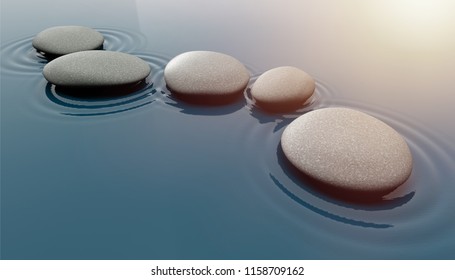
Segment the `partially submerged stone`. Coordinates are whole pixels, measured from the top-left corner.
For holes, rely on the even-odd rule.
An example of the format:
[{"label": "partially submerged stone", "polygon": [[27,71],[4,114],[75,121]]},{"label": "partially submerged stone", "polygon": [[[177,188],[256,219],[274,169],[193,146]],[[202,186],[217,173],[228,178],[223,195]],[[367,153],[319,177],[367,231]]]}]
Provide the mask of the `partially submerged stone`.
[{"label": "partially submerged stone", "polygon": [[164,72],[164,77],[168,88],[176,95],[188,101],[201,102],[226,102],[240,95],[246,87],[249,81],[250,76],[244,65],[234,58],[228,55],[216,52],[206,51],[191,51],[179,55],[173,58],[167,65]]},{"label": "partially submerged stone", "polygon": [[313,78],[305,72],[295,67],[287,66],[275,68],[262,74],[253,85],[251,89],[251,94],[257,106],[272,112],[289,112],[301,108],[313,94],[315,89],[315,82]]},{"label": "partially submerged stone", "polygon": [[50,62],[44,67],[43,72],[44,77],[51,83],[63,87],[106,87],[131,85],[139,82],[145,79],[151,72],[150,66],[143,60],[135,56],[125,53],[109,51],[96,50],[94,51],[85,51],[69,54],[58,58]]},{"label": "partially submerged stone", "polygon": [[33,47],[46,55],[53,57],[64,55],[80,51],[101,49],[104,42],[104,36],[99,32],[90,28],[82,26],[56,26],[44,30],[36,35],[32,42]]},{"label": "partially submerged stone", "polygon": [[288,125],[281,136],[281,147],[287,159],[299,170],[311,178],[323,183],[337,193],[347,193],[358,192],[366,194],[375,194],[382,195],[390,192],[405,182],[411,174],[412,168],[412,155],[404,138],[395,130],[383,122],[367,114],[347,108],[326,108],[309,112],[301,116]]}]

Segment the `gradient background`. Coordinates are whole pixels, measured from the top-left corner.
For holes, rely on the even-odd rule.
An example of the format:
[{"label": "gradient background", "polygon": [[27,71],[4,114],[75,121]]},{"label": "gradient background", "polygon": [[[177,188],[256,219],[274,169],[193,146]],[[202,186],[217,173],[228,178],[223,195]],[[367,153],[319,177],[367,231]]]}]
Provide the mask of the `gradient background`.
[{"label": "gradient background", "polygon": [[[1,0],[2,77],[1,81],[1,259],[455,259],[454,186],[455,131],[453,127],[455,98],[455,2],[439,0],[334,1],[238,1],[121,1],[96,0],[86,1],[41,1]],[[315,193],[289,175],[279,162],[278,141],[283,128],[292,118],[278,118],[251,111],[241,103],[219,108],[201,108],[182,104],[172,107],[162,97],[133,111],[79,118],[63,114],[46,99],[46,84],[40,73],[23,75],[6,71],[8,60],[15,61],[6,50],[10,43],[33,37],[40,31],[53,25],[81,25],[133,34],[140,42],[124,42],[125,48],[120,50],[149,57],[161,57],[161,64],[179,53],[192,50],[211,50],[227,53],[245,63],[254,76],[274,67],[290,65],[302,68],[317,79],[322,101],[317,106],[346,106],[361,109],[387,121],[410,141],[416,166],[409,184],[399,190],[391,204],[376,206],[355,206],[332,200]],[[165,91],[159,81],[154,86]]]}]

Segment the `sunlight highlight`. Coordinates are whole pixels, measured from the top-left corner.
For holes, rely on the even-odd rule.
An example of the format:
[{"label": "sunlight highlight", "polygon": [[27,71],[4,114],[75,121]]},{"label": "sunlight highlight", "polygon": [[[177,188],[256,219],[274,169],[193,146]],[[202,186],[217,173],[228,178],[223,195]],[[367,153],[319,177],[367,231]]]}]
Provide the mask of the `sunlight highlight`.
[{"label": "sunlight highlight", "polygon": [[369,15],[378,36],[396,45],[417,49],[436,49],[443,48],[452,43],[455,36],[455,17],[453,16],[455,11],[455,5],[454,1],[444,0],[390,0],[386,1],[379,1],[370,7],[372,12]]}]

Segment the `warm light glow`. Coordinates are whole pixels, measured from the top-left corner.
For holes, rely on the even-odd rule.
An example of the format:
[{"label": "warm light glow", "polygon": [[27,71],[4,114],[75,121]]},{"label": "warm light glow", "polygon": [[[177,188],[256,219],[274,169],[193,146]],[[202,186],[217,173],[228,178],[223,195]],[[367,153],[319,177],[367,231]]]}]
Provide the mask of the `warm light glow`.
[{"label": "warm light glow", "polygon": [[396,12],[396,16],[401,17],[405,20],[409,20],[409,23],[418,24],[432,24],[436,23],[441,20],[441,16],[443,16],[447,11],[446,7],[444,7],[444,1],[420,0],[395,0],[391,6],[392,12]]},{"label": "warm light glow", "polygon": [[396,45],[411,47],[415,49],[419,49],[438,48],[446,46],[454,40],[455,36],[455,1],[445,0],[388,0],[384,1],[377,1],[372,7],[371,13],[368,15],[372,21],[373,25],[378,36]]}]

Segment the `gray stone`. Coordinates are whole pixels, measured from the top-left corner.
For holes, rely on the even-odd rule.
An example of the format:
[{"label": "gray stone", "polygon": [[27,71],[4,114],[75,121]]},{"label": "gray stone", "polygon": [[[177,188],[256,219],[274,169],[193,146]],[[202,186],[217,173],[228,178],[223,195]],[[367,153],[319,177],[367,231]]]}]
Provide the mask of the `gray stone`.
[{"label": "gray stone", "polygon": [[262,74],[255,82],[251,89],[251,94],[257,106],[269,111],[278,112],[283,112],[292,111],[302,107],[309,98],[313,95],[315,88],[315,82],[313,78],[305,72],[295,67],[287,66],[275,68]]},{"label": "gray stone", "polygon": [[309,112],[301,116],[288,125],[281,136],[281,147],[288,160],[298,169],[310,177],[341,191],[385,194],[395,189],[407,180],[412,170],[412,155],[406,142],[402,136],[387,124],[367,114],[347,108],[326,108]]},{"label": "gray stone", "polygon": [[168,88],[174,93],[190,101],[219,100],[228,99],[232,97],[237,96],[245,89],[249,81],[249,74],[244,65],[234,58],[228,55],[220,53],[208,51],[191,51],[179,55],[173,58],[166,66],[164,72],[164,77]]},{"label": "gray stone", "polygon": [[151,71],[150,67],[146,62],[139,58],[129,54],[118,52],[98,50],[86,51],[78,52],[62,56],[50,62],[44,67],[43,72],[44,77],[51,83],[59,86],[68,87],[96,87],[119,86],[133,84],[141,81],[147,77]]},{"label": "gray stone", "polygon": [[32,42],[33,47],[47,55],[54,56],[59,56],[80,51],[100,49],[103,46],[104,38],[102,34],[90,28],[82,26],[59,26],[48,28],[36,35]]}]

